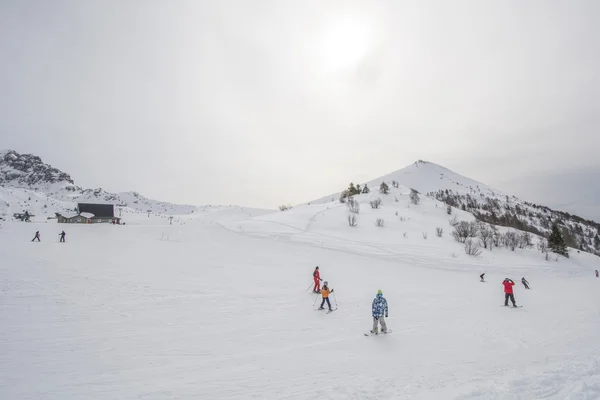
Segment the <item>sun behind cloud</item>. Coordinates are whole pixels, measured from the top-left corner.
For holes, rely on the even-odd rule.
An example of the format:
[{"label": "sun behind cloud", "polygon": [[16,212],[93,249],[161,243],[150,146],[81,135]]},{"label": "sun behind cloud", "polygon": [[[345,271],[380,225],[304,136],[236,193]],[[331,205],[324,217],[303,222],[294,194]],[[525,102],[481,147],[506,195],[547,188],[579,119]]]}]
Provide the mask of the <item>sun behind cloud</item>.
[{"label": "sun behind cloud", "polygon": [[343,17],[330,22],[323,31],[319,45],[319,56],[318,63],[324,72],[331,73],[343,70],[356,68],[369,51],[373,43],[372,33],[368,22],[356,17]]}]

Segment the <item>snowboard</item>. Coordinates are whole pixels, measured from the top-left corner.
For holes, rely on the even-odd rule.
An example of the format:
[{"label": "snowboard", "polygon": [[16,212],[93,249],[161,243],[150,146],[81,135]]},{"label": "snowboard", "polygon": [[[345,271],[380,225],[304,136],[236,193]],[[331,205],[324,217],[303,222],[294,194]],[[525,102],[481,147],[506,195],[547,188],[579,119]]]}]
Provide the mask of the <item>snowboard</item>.
[{"label": "snowboard", "polygon": [[377,334],[371,333],[370,331],[366,333],[364,333],[364,336],[373,336],[384,335],[391,334],[393,330],[389,329],[385,333],[381,332]]}]

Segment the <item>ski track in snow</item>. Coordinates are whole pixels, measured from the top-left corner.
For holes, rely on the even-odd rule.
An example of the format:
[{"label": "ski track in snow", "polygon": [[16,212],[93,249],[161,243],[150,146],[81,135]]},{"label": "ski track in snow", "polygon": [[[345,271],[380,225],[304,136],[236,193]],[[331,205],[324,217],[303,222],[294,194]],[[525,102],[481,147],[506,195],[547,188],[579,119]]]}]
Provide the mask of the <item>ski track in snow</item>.
[{"label": "ski track in snow", "polygon": [[[7,224],[0,232],[0,258],[0,399],[178,399],[201,398],[238,399],[302,399],[318,397],[332,399],[600,399],[600,380],[598,336],[600,332],[600,281],[585,274],[598,265],[597,259],[573,255],[572,264],[546,262],[534,252],[515,255],[502,248],[477,259],[459,255],[456,244],[444,238],[415,239],[422,228],[410,230],[410,239],[377,240],[378,231],[362,235],[359,230],[330,229],[330,212],[343,212],[318,206],[301,210],[301,219],[290,212],[282,222],[269,215],[249,219],[240,208],[240,216],[174,227],[152,219],[129,226],[69,226],[66,245],[49,240],[61,227],[51,224]],[[389,327],[395,331],[392,335],[365,338],[363,333],[371,327],[370,305],[377,288],[383,290],[390,307]],[[315,296],[309,290],[313,265],[320,265],[322,276],[335,290],[332,303],[339,305],[336,313],[313,312]],[[514,292],[520,309],[504,308],[501,281],[505,276],[528,276],[533,290],[525,291],[518,282]],[[36,228],[42,231],[42,243],[28,242]],[[479,283],[479,271],[485,270],[487,283]]]}]

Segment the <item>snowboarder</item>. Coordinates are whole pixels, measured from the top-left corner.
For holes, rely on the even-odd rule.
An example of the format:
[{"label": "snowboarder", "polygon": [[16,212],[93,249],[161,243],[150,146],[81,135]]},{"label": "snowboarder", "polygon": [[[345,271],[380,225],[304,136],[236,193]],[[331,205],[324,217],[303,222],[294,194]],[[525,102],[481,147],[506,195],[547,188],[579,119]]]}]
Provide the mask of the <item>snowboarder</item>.
[{"label": "snowboarder", "polygon": [[513,305],[513,307],[517,307],[514,297],[513,290],[513,286],[516,284],[511,279],[507,278],[503,281],[505,297],[505,306],[509,306],[508,305],[509,298],[510,299]]},{"label": "snowboarder", "polygon": [[378,292],[375,298],[372,303],[373,328],[370,332],[374,334],[378,334],[378,326],[380,323],[382,332],[387,333],[387,328],[384,315],[386,319],[388,316],[388,305],[386,299],[383,297],[382,290],[378,290]]},{"label": "snowboarder", "polygon": [[39,231],[36,231],[35,237],[32,240],[32,242],[36,240],[37,238],[38,242],[42,240],[40,240],[40,235]]},{"label": "snowboarder", "polygon": [[64,231],[64,230],[59,234],[60,238],[60,242],[65,242],[65,238],[66,234]]},{"label": "snowboarder", "polygon": [[530,289],[529,287],[529,283],[523,276],[521,281],[524,286],[526,289]]},{"label": "snowboarder", "polygon": [[329,295],[335,291],[333,289],[329,289],[327,280],[323,283],[323,287],[321,291],[322,299],[323,299],[321,305],[318,309],[324,309],[324,305],[326,301],[327,302],[329,310],[330,311],[332,311],[331,302],[330,304]]},{"label": "snowboarder", "polygon": [[599,271],[597,270],[595,270],[595,275],[597,279],[599,276]]},{"label": "snowboarder", "polygon": [[482,273],[480,276],[480,282],[485,282],[484,277],[485,273]]},{"label": "snowboarder", "polygon": [[322,279],[320,277],[319,266],[317,266],[314,271],[313,274],[314,283],[314,287],[313,291],[316,293],[319,293],[321,289],[320,286],[320,281],[322,281]]}]

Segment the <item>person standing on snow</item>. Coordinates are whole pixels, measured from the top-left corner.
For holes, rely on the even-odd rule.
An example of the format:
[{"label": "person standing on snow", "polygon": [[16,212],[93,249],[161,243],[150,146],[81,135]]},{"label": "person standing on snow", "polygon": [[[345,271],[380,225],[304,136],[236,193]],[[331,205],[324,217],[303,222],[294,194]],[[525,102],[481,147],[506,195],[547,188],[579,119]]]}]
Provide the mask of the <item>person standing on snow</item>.
[{"label": "person standing on snow", "polygon": [[509,298],[510,299],[513,305],[513,307],[517,307],[514,297],[513,290],[513,286],[516,284],[511,279],[507,278],[503,281],[505,297],[505,306],[509,306],[508,305]]},{"label": "person standing on snow", "polygon": [[598,279],[599,276],[599,271],[597,270],[595,270],[595,274]]},{"label": "person standing on snow", "polygon": [[482,273],[480,276],[480,282],[485,282],[484,277],[485,273]]},{"label": "person standing on snow", "polygon": [[317,266],[314,271],[313,273],[314,285],[313,291],[316,293],[319,293],[321,289],[320,288],[320,281],[322,281],[322,279],[320,277],[319,267]]},{"label": "person standing on snow", "polygon": [[37,238],[38,242],[42,240],[40,240],[40,235],[39,231],[36,231],[35,237],[32,240],[32,242],[36,240]]},{"label": "person standing on snow", "polygon": [[330,312],[332,309],[330,301],[328,296],[334,291],[333,289],[329,290],[328,283],[329,282],[325,281],[322,289],[321,292],[323,300],[319,309],[324,309],[324,305],[326,301]]},{"label": "person standing on snow", "polygon": [[65,238],[66,234],[64,231],[64,230],[59,234],[60,238],[60,242],[65,242]]},{"label": "person standing on snow", "polygon": [[384,315],[386,319],[388,316],[388,305],[386,299],[383,297],[382,290],[378,290],[378,292],[375,298],[372,303],[373,328],[370,332],[374,334],[378,334],[378,326],[380,323],[382,332],[387,333],[387,328]]},{"label": "person standing on snow", "polygon": [[521,281],[524,286],[526,289],[530,289],[529,287],[529,283],[523,276]]}]

